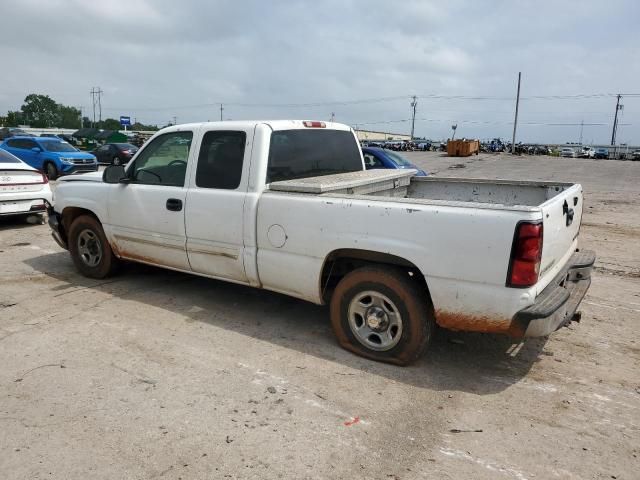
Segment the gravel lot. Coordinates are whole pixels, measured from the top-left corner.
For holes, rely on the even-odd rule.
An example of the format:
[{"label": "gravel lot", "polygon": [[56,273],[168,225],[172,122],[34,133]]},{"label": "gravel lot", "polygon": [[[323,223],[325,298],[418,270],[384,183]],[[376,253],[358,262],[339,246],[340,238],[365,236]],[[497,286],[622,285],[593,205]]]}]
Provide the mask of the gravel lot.
[{"label": "gravel lot", "polygon": [[583,320],[549,338],[515,345],[501,336],[439,332],[428,355],[409,369],[373,363],[340,350],[333,340],[326,309],[272,293],[143,266],[129,265],[122,274],[106,281],[87,280],[76,273],[69,256],[54,243],[46,226],[0,219],[0,476],[4,479],[49,478],[72,479],[156,478],[171,479],[237,478],[510,479],[637,479],[640,468],[640,181],[640,163],[500,155],[448,159],[439,153],[408,153],[414,162],[441,176],[580,181],[584,185],[586,207],[581,234],[582,246],[598,251],[597,268],[590,291],[582,305]]}]

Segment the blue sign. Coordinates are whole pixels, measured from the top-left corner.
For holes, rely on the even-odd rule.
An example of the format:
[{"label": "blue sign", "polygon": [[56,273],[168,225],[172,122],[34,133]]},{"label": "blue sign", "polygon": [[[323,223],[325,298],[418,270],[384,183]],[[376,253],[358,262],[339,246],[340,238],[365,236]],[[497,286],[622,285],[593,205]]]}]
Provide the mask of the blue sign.
[{"label": "blue sign", "polygon": [[129,116],[120,116],[120,124],[123,126],[130,126],[131,124],[131,120]]}]

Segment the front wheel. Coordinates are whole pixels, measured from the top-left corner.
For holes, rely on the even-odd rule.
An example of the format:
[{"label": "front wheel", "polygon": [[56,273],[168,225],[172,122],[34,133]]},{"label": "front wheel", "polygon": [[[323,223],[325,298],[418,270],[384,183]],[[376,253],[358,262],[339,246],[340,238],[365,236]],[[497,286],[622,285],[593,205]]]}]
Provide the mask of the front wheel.
[{"label": "front wheel", "polygon": [[55,164],[51,162],[47,162],[45,165],[45,171],[46,175],[50,181],[52,181],[58,178],[59,174],[58,175],[58,170]]},{"label": "front wheel", "polygon": [[422,290],[409,276],[406,272],[389,267],[372,266],[360,268],[349,273],[339,282],[332,296],[330,309],[332,326],[339,343],[342,347],[359,355],[378,361],[402,365],[407,365],[418,359],[425,351],[431,339],[435,324],[433,309],[427,292]]},{"label": "front wheel", "polygon": [[83,215],[74,220],[69,230],[69,250],[75,265],[82,275],[92,278],[102,279],[112,275],[115,271],[119,262],[117,258],[114,254],[107,240],[103,230],[98,220],[91,216]]}]

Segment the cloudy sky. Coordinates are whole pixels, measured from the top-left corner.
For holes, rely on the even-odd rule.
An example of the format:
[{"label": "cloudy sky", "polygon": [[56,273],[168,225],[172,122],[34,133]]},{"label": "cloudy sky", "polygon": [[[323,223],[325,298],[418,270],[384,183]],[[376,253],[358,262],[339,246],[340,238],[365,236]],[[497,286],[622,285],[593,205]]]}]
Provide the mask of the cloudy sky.
[{"label": "cloudy sky", "polygon": [[[579,140],[582,121],[584,142],[609,142],[617,92],[640,94],[640,3],[636,0],[535,0],[440,1],[422,0],[384,1],[326,0],[322,1],[164,0],[23,0],[3,3],[0,52],[3,63],[0,112],[18,109],[27,93],[46,93],[61,103],[83,107],[83,114],[91,113],[90,88],[102,87],[103,118],[130,115],[145,123],[165,124],[177,116],[178,123],[220,119],[219,103],[224,103],[224,119],[293,118],[329,120],[333,111],[336,121],[380,131],[410,132],[410,96],[418,95],[416,135],[439,139],[450,135],[451,123],[457,123],[460,136],[486,138],[511,136],[518,70],[523,74],[519,140],[559,142]],[[640,96],[623,98],[624,109],[617,141],[640,144]]]}]

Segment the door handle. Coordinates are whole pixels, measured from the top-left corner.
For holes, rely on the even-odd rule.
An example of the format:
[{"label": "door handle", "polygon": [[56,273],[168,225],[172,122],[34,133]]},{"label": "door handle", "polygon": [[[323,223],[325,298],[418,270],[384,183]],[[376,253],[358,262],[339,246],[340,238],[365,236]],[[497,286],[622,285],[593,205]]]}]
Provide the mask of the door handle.
[{"label": "door handle", "polygon": [[166,202],[166,206],[167,210],[172,211],[181,211],[183,205],[182,200],[173,198],[169,198]]}]

